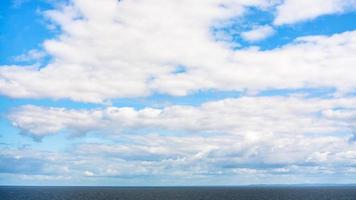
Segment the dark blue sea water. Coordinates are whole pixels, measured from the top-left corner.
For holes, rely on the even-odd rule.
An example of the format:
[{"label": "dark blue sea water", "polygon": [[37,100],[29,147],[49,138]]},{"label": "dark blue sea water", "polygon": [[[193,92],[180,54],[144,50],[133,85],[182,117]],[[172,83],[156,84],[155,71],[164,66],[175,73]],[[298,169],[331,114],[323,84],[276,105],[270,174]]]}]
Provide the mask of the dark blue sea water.
[{"label": "dark blue sea water", "polygon": [[356,187],[346,186],[330,187],[332,186],[314,187],[259,187],[172,187],[29,187],[7,186],[2,186],[0,189],[0,200],[356,200]]}]

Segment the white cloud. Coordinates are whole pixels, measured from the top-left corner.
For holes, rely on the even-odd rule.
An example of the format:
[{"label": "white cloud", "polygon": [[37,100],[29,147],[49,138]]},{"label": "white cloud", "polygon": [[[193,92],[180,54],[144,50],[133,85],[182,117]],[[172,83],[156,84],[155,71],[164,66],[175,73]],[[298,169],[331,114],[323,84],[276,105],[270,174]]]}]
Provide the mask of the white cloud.
[{"label": "white cloud", "polygon": [[93,176],[96,175],[94,173],[89,171],[85,171],[83,174],[86,176],[90,176],[88,177]]},{"label": "white cloud", "polygon": [[254,42],[262,40],[267,38],[271,36],[275,33],[274,29],[270,26],[269,25],[266,25],[262,26],[257,26],[252,29],[252,30],[244,32],[241,33],[241,37],[245,40],[246,40],[250,42]]},{"label": "white cloud", "polygon": [[[150,176],[155,184],[154,180],[167,180],[171,184],[176,184],[178,180],[186,180],[197,181],[203,178],[207,182],[224,178],[226,184],[242,184],[242,180],[246,183],[256,183],[265,182],[264,177],[269,177],[271,183],[286,180],[279,176],[287,176],[291,178],[303,177],[299,180],[306,181],[305,177],[311,176],[315,178],[316,182],[326,181],[333,173],[344,180],[352,180],[355,171],[350,170],[356,163],[356,147],[347,142],[347,138],[334,136],[293,135],[273,137],[261,137],[253,141],[233,135],[197,136],[193,135],[179,136],[150,134],[146,135],[124,135],[114,143],[107,144],[93,143],[76,144],[70,151],[58,152],[41,151],[28,148],[24,149],[1,148],[0,157],[4,160],[10,161],[9,166],[14,161],[23,163],[20,167],[12,166],[12,174],[21,174],[23,170],[21,166],[31,165],[33,173],[29,174],[27,178],[35,180],[38,176],[46,175],[49,180],[54,179],[58,176],[69,177],[74,180],[88,181],[97,178],[115,178],[119,181],[123,178],[126,183],[127,178],[142,181],[142,177]],[[34,163],[43,163],[39,166],[29,164]],[[297,180],[288,179],[288,184]],[[226,180],[226,177],[232,177],[234,180]],[[96,185],[101,180],[95,180]]]},{"label": "white cloud", "polygon": [[[61,35],[44,43],[45,52],[53,57],[53,62],[41,69],[23,66],[4,66],[0,68],[0,92],[5,95],[17,98],[52,98],[57,99],[66,98],[76,101],[101,103],[115,98],[145,96],[155,92],[173,95],[186,95],[194,92],[208,89],[242,91],[246,90],[253,91],[275,88],[333,87],[342,92],[353,91],[356,84],[353,76],[356,50],[355,45],[356,32],[346,32],[332,36],[300,38],[296,42],[277,49],[266,51],[247,49],[233,51],[227,45],[217,42],[210,31],[212,26],[236,16],[243,15],[244,6],[252,6],[265,7],[269,5],[266,1],[172,1],[161,0],[141,1],[120,1],[108,0],[99,2],[76,0],[61,9],[45,12],[47,16],[58,24],[62,31]],[[175,73],[177,66],[185,66],[185,73]]]},{"label": "white cloud", "polygon": [[[36,137],[41,137],[64,130],[72,132],[76,134],[98,129],[108,132],[119,133],[123,131],[144,129],[178,131],[221,133],[226,133],[239,135],[247,137],[252,140],[272,134],[299,134],[312,133],[319,134],[332,133],[338,131],[349,131],[354,126],[353,121],[355,117],[355,99],[304,99],[301,97],[244,97],[236,99],[227,99],[219,101],[205,103],[198,107],[188,106],[169,106],[162,109],[152,108],[146,108],[138,110],[128,107],[109,107],[104,109],[84,110],[69,110],[61,108],[50,108],[31,106],[25,106],[17,109],[10,113],[9,118],[15,126]],[[335,110],[342,108],[343,110]]]},{"label": "white cloud", "polygon": [[175,162],[178,166],[180,161],[183,165],[196,164],[201,161],[206,164],[213,165],[215,169],[219,167],[226,168],[242,168],[248,166],[247,168],[258,168],[258,164],[262,163],[266,166],[260,166],[263,168],[274,165],[274,168],[291,165],[311,165],[315,164],[320,165],[327,164],[346,164],[351,165],[356,163],[356,150],[354,146],[349,144],[346,137],[326,136],[290,135],[286,136],[281,135],[261,137],[253,141],[235,135],[201,136],[168,136],[148,134],[143,136],[121,136],[126,140],[130,140],[130,143],[118,144],[103,144],[91,143],[78,145],[73,152],[78,155],[96,156],[100,155],[107,158],[116,157],[128,161],[139,161],[141,160],[155,162],[168,161]]},{"label": "white cloud", "polygon": [[[217,178],[224,175],[235,176],[255,176],[256,180],[264,182],[262,177],[269,176],[278,180],[278,173],[294,177],[335,173],[343,173],[350,170],[348,166],[356,164],[356,149],[352,142],[352,131],[355,127],[356,109],[355,98],[320,99],[316,98],[306,99],[302,97],[243,97],[235,99],[228,99],[204,103],[199,107],[187,106],[169,106],[160,109],[154,108],[146,108],[138,110],[128,107],[109,107],[101,109],[81,110],[28,106],[20,107],[9,114],[9,118],[13,124],[28,134],[37,138],[61,132],[70,132],[77,134],[93,130],[105,137],[110,138],[111,143],[86,143],[76,145],[68,158],[62,158],[57,155],[47,155],[45,158],[53,161],[64,160],[66,166],[71,166],[66,173],[73,177],[128,177],[132,178],[144,176],[172,178],[195,177]],[[22,156],[15,152],[3,151],[8,156]],[[31,153],[32,158],[40,158],[41,154]],[[246,183],[252,183],[248,178]],[[177,135],[177,131],[183,133]],[[251,175],[246,174],[247,170]]]},{"label": "white cloud", "polygon": [[98,111],[85,111],[67,110],[60,108],[43,108],[31,105],[22,107],[20,110],[16,110],[9,116],[13,121],[13,125],[19,127],[25,131],[30,131],[32,135],[36,138],[40,138],[47,135],[47,134],[54,133],[64,130],[73,131],[74,134],[83,133],[91,130],[95,130],[100,124],[100,120],[102,117],[102,113]]},{"label": "white cloud", "polygon": [[[61,10],[45,12],[47,16],[58,23],[63,32],[57,39],[49,40],[44,43],[45,50],[54,58],[54,62],[42,69],[29,69],[23,66],[15,67],[3,67],[0,73],[0,89],[4,94],[14,97],[38,97],[69,98],[76,101],[101,102],[110,98],[140,96],[144,96],[150,93],[150,83],[152,78],[157,78],[161,75],[172,73],[183,60],[196,60],[198,52],[205,53],[207,49],[221,49],[218,44],[215,44],[209,34],[209,28],[215,21],[224,19],[234,15],[242,14],[243,5],[258,5],[260,1],[255,1],[248,3],[236,1],[164,1],[160,0],[144,1],[124,1],[108,0],[99,2],[76,0]],[[196,46],[199,50],[190,49],[188,44]]]},{"label": "white cloud", "polygon": [[14,57],[14,60],[18,62],[36,61],[37,61],[45,57],[46,56],[45,52],[34,49],[33,49],[29,51],[25,54],[24,54],[17,56]]},{"label": "white cloud", "polygon": [[274,21],[274,24],[279,25],[287,24],[291,24],[299,22],[306,20],[310,20],[322,15],[332,14],[336,13],[340,13],[349,10],[356,9],[356,0],[286,0],[277,7],[277,15]]}]

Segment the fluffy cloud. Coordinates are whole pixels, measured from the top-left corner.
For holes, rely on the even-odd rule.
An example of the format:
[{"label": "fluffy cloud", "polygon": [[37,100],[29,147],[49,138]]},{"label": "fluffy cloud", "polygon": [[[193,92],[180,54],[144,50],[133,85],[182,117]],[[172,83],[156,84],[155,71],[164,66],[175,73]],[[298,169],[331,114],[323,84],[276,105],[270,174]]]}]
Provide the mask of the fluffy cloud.
[{"label": "fluffy cloud", "polygon": [[277,15],[274,21],[275,25],[291,24],[296,23],[301,21],[313,19],[319,16],[328,14],[341,13],[346,11],[356,9],[356,0],[311,0],[313,1],[307,0],[285,0],[282,4],[277,7]]},{"label": "fluffy cloud", "polygon": [[[52,62],[43,68],[31,66],[4,66],[0,68],[0,92],[8,96],[19,98],[67,98],[77,101],[100,103],[114,98],[127,97],[146,96],[155,92],[173,95],[186,95],[196,91],[209,89],[241,91],[255,91],[273,88],[334,87],[341,91],[353,91],[355,84],[354,73],[356,32],[348,32],[331,36],[316,36],[297,39],[294,43],[268,51],[261,51],[254,49],[231,50],[228,45],[216,41],[211,32],[213,26],[237,16],[242,17],[246,7],[253,6],[260,8],[267,8],[272,5],[266,1],[165,1],[161,0],[143,1],[122,1],[108,0],[99,2],[76,0],[60,9],[46,12],[46,16],[56,23],[63,32],[58,37],[44,42],[45,52],[53,58]],[[176,73],[176,69],[183,66],[186,70],[181,73]]]},{"label": "fluffy cloud", "polygon": [[248,42],[253,42],[262,40],[271,36],[275,33],[274,29],[270,26],[266,25],[262,26],[259,26],[255,27],[251,30],[246,32],[241,33],[241,37],[245,40],[250,41]]},{"label": "fluffy cloud", "polygon": [[39,107],[33,106],[26,106],[21,109],[16,111],[15,111],[9,116],[13,121],[14,126],[21,127],[25,132],[29,131],[36,138],[40,138],[50,133],[54,133],[58,132],[62,130],[74,131],[74,133],[82,133],[90,130],[94,130],[99,126],[102,116],[102,112],[90,111],[81,111],[67,110],[59,108],[51,108],[47,109]]},{"label": "fluffy cloud", "polygon": [[188,106],[169,106],[162,109],[152,108],[146,108],[139,110],[128,107],[109,107],[104,109],[84,110],[71,110],[60,108],[51,108],[32,106],[25,106],[17,109],[10,113],[9,118],[15,126],[36,137],[41,137],[64,130],[76,133],[81,133],[98,129],[116,132],[140,129],[218,133],[225,133],[241,135],[252,138],[263,137],[269,134],[295,134],[314,133],[319,134],[340,131],[349,131],[354,126],[353,121],[355,115],[355,98],[327,99],[305,99],[301,97],[244,97],[236,99],[227,99],[219,101],[205,103],[198,107]]},{"label": "fluffy cloud", "polygon": [[[44,45],[46,52],[53,57],[53,62],[44,68],[40,69],[25,67],[2,67],[0,74],[0,89],[4,94],[14,97],[38,97],[69,98],[76,101],[99,102],[112,98],[121,97],[144,96],[150,93],[150,82],[162,75],[173,73],[178,65],[186,61],[199,63],[201,55],[225,54],[221,45],[215,43],[209,34],[209,27],[216,21],[225,19],[235,15],[241,15],[244,5],[262,5],[261,1],[240,2],[236,1],[164,1],[160,0],[144,1],[126,1],[106,0],[101,2],[76,0],[61,9],[45,12],[47,16],[57,24],[63,32],[58,38],[46,41]],[[185,93],[185,89],[176,89],[176,93],[181,90]],[[218,49],[209,53],[209,49]],[[194,45],[197,50],[189,46]]]}]

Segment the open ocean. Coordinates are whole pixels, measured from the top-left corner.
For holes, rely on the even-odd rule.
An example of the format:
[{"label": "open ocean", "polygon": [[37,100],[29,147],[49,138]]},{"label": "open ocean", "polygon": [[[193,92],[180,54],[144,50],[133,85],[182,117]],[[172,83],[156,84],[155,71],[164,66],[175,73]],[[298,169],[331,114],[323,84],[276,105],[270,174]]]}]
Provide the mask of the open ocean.
[{"label": "open ocean", "polygon": [[341,186],[333,187],[329,186],[313,187],[309,186],[305,187],[300,186],[294,187],[271,187],[267,186],[247,187],[38,187],[0,186],[0,200],[356,200],[356,186]]}]

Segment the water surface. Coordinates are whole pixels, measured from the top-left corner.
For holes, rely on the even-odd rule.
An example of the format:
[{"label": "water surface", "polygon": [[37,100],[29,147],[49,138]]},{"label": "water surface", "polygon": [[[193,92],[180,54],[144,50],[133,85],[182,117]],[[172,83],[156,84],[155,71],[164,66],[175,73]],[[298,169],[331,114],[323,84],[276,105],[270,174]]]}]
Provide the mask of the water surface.
[{"label": "water surface", "polygon": [[343,186],[333,187],[329,186],[319,187],[267,187],[263,186],[255,187],[33,187],[11,186],[0,186],[0,200],[356,200],[356,187],[350,186]]}]

